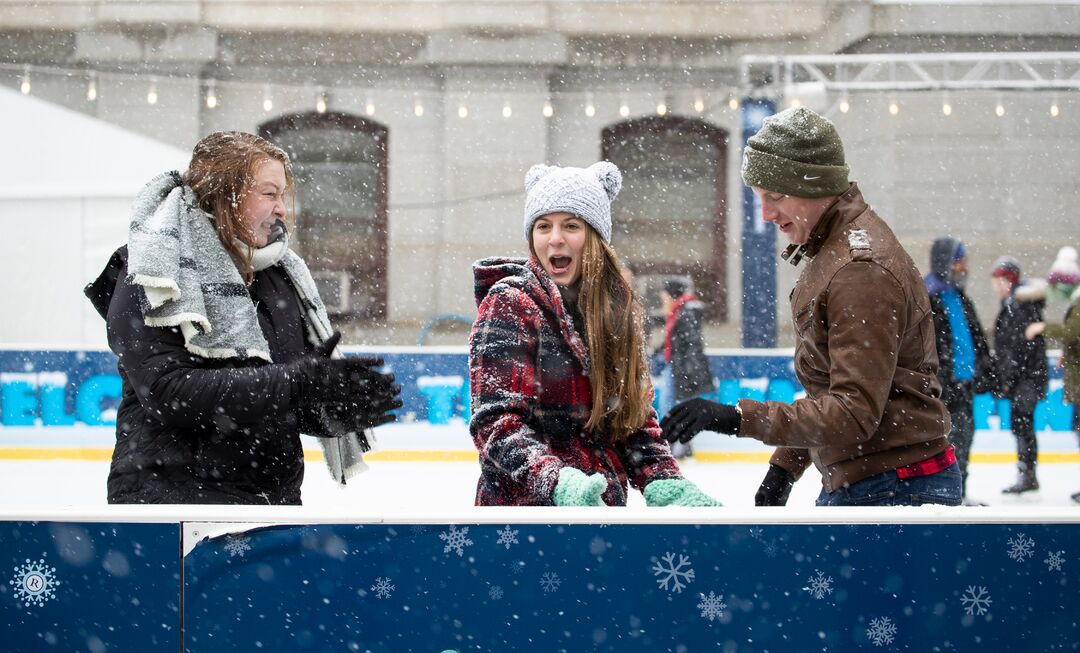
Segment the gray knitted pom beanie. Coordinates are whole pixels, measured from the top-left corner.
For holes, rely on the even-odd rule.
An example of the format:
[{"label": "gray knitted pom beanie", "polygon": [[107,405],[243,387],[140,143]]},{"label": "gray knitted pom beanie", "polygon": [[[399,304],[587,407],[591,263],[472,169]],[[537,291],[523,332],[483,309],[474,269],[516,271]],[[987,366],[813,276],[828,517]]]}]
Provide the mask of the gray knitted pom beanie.
[{"label": "gray knitted pom beanie", "polygon": [[592,227],[606,243],[611,244],[611,217],[610,204],[621,190],[622,178],[620,171],[614,164],[605,161],[596,163],[586,168],[562,167],[539,164],[532,166],[525,177],[526,198],[524,214],[524,234],[528,241],[534,222],[541,216],[558,212],[567,212],[579,217]]},{"label": "gray knitted pom beanie", "polygon": [[801,198],[817,198],[843,194],[849,187],[848,175],[849,169],[845,162],[843,146],[836,128],[830,121],[804,106],[788,109],[765,119],[759,131],[747,141],[742,164],[742,180],[748,186]]}]

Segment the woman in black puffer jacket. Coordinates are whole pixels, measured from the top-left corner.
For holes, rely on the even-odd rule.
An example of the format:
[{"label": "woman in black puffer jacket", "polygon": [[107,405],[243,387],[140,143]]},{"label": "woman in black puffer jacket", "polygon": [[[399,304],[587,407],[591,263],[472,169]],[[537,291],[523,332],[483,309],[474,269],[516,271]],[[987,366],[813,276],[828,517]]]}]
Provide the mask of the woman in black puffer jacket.
[{"label": "woman in black puffer jacket", "polygon": [[394,418],[387,412],[400,405],[392,377],[375,371],[380,359],[334,357],[339,334],[332,335],[326,313],[304,262],[288,248],[287,205],[294,186],[287,153],[251,133],[219,132],[200,140],[186,174],[171,172],[152,179],[135,200],[128,244],[116,252],[99,278],[85,292],[106,320],[110,347],[118,357],[123,392],[117,416],[117,436],[108,483],[109,503],[299,504],[304,465],[300,433],[322,436],[332,471],[340,482],[362,467],[363,431]]}]

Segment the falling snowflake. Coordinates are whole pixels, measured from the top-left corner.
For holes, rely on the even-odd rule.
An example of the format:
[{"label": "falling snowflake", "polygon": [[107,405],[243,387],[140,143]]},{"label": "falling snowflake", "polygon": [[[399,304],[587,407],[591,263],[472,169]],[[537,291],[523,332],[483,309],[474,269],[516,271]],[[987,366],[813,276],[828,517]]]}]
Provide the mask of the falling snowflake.
[{"label": "falling snowflake", "polygon": [[1018,533],[1016,537],[1008,540],[1009,549],[1008,556],[1017,562],[1023,562],[1025,558],[1034,556],[1034,552],[1035,540],[1028,538],[1022,533]]},{"label": "falling snowflake", "polygon": [[380,599],[384,599],[389,598],[392,593],[395,589],[395,586],[391,583],[391,579],[380,577],[376,579],[375,584],[371,587],[371,591],[375,593],[376,597]]},{"label": "falling snowflake", "polygon": [[545,593],[551,593],[558,590],[562,582],[557,573],[551,572],[545,572],[541,578],[540,583]]},{"label": "falling snowflake", "polygon": [[510,526],[506,525],[504,529],[497,531],[499,535],[497,542],[497,544],[503,544],[507,550],[513,545],[519,543],[517,538],[518,530],[511,530]]},{"label": "falling snowflake", "polygon": [[697,606],[701,611],[701,616],[711,621],[720,619],[727,606],[722,600],[722,596],[717,596],[714,592],[710,591],[708,596],[700,594],[702,600]]},{"label": "falling snowflake", "polygon": [[654,576],[660,576],[657,580],[660,589],[668,590],[668,584],[672,582],[671,592],[680,593],[687,583],[692,582],[695,576],[694,570],[689,568],[690,560],[685,555],[679,554],[679,560],[677,566],[674,562],[675,554],[668,552],[662,558],[667,567],[658,562],[654,564],[652,569]]},{"label": "falling snowflake", "polygon": [[892,643],[897,632],[897,628],[888,617],[881,617],[870,620],[870,627],[866,631],[866,635],[875,646],[883,646]]},{"label": "falling snowflake", "polygon": [[967,588],[961,600],[967,614],[980,616],[987,613],[991,602],[989,593],[985,587],[976,587],[973,585]]},{"label": "falling snowflake", "polygon": [[816,575],[811,577],[808,582],[809,586],[802,588],[805,591],[809,592],[813,598],[820,600],[833,592],[832,584],[833,580],[832,577],[825,577],[824,573],[818,570],[815,570]]},{"label": "falling snowflake", "polygon": [[450,525],[450,530],[440,533],[439,538],[443,540],[446,544],[443,549],[443,553],[448,553],[452,550],[456,552],[460,558],[463,556],[465,546],[473,545],[473,540],[466,538],[470,527],[464,527],[459,531],[454,525]]},{"label": "falling snowflake", "polygon": [[608,551],[609,545],[603,538],[597,536],[590,541],[589,548],[590,553],[595,556],[601,556]]},{"label": "falling snowflake", "polygon": [[1048,571],[1061,571],[1063,563],[1065,562],[1064,555],[1063,557],[1064,551],[1059,551],[1055,552],[1050,552],[1044,562],[1048,567]]},{"label": "falling snowflake", "polygon": [[228,551],[231,557],[239,556],[243,557],[245,553],[251,549],[250,538],[244,535],[228,535],[225,540],[224,549]]},{"label": "falling snowflake", "polygon": [[494,585],[489,587],[488,594],[491,599],[497,601],[503,598],[504,592],[500,585]]},{"label": "falling snowflake", "polygon": [[45,559],[40,559],[36,562],[26,559],[25,564],[19,566],[14,569],[14,575],[9,584],[13,586],[16,600],[22,603],[23,607],[40,606],[49,600],[55,598],[55,590],[61,583],[55,576],[56,569],[46,565]]}]

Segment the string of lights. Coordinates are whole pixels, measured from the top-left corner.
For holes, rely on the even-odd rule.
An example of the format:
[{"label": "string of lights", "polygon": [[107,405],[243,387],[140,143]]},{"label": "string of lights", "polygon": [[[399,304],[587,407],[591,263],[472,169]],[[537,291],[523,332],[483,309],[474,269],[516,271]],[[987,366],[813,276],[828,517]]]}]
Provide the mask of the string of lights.
[{"label": "string of lights", "polygon": [[741,86],[667,86],[652,91],[607,89],[592,91],[570,90],[501,90],[497,93],[478,89],[478,95],[499,95],[498,100],[470,98],[468,91],[432,89],[421,90],[373,85],[264,82],[25,64],[0,63],[0,68],[18,75],[18,88],[23,94],[32,95],[36,78],[55,76],[84,80],[86,102],[98,102],[108,82],[146,84],[145,103],[156,106],[171,83],[197,83],[202,102],[209,111],[221,108],[229,95],[235,103],[238,93],[266,113],[273,112],[280,96],[308,96],[316,113],[327,113],[337,97],[335,109],[357,110],[372,118],[389,103],[400,103],[404,94],[414,117],[421,118],[430,113],[430,107],[446,105],[460,120],[476,115],[477,108],[495,101],[503,118],[509,119],[520,111],[535,110],[537,98],[543,98],[538,111],[544,118],[554,118],[557,110],[579,112],[587,118],[614,113],[623,118],[646,114],[712,115],[718,109],[738,111],[743,95],[779,97],[789,106],[824,103],[824,96],[832,94],[832,109],[846,115],[852,108],[853,94],[886,95],[888,115],[900,114],[899,93],[940,92],[942,116],[953,115],[955,91],[996,91],[993,112],[1000,118],[1006,114],[1005,92],[1050,92],[1048,114],[1055,119],[1063,113],[1062,95],[1080,90],[1080,53],[1056,53],[971,53],[892,55],[748,56],[740,60]]},{"label": "string of lights", "polygon": [[909,54],[746,56],[740,60],[740,79],[743,86],[759,96],[781,96],[790,107],[803,104],[807,97],[821,98],[829,94],[840,97],[834,105],[842,114],[850,111],[852,93],[886,94],[888,100],[887,109],[890,116],[899,115],[901,107],[899,93],[940,93],[942,115],[948,117],[954,113],[953,93],[965,91],[991,91],[994,95],[993,113],[1000,119],[1007,114],[1004,93],[1045,93],[1049,94],[1048,113],[1053,119],[1062,115],[1062,96],[1080,90],[1080,52],[1027,52],[1007,53],[991,52],[987,53],[917,53]]},{"label": "string of lights", "polygon": [[[259,98],[259,104],[264,112],[271,113],[276,105],[276,96],[301,94],[311,96],[316,113],[325,113],[330,110],[333,96],[363,97],[360,108],[366,116],[374,116],[378,111],[377,96],[405,94],[410,97],[411,111],[417,117],[423,117],[432,103],[450,100],[452,106],[456,104],[456,115],[463,120],[473,114],[466,91],[418,90],[374,85],[360,86],[351,84],[327,85],[258,82],[172,75],[103,71],[93,69],[0,63],[0,70],[13,71],[18,77],[18,87],[22,93],[28,95],[33,93],[35,79],[46,76],[56,76],[83,80],[86,85],[86,101],[97,102],[103,93],[103,84],[106,80],[146,84],[145,102],[155,106],[162,98],[163,88],[172,83],[198,83],[205,108],[213,110],[223,106],[228,91],[246,91],[245,95]],[[739,90],[734,87],[705,88],[701,86],[666,87],[655,92],[639,91],[589,91],[549,90],[543,93],[532,90],[500,90],[502,118],[511,118],[524,102],[522,95],[534,102],[537,97],[546,95],[539,110],[544,118],[554,118],[557,106],[580,102],[580,111],[589,119],[599,113],[597,96],[615,95],[619,97],[617,111],[621,117],[631,116],[631,104],[635,104],[639,112],[654,112],[662,117],[677,106],[701,115],[721,105],[735,112],[739,107]],[[489,91],[478,91],[487,96]],[[644,110],[641,103],[648,103]]]}]

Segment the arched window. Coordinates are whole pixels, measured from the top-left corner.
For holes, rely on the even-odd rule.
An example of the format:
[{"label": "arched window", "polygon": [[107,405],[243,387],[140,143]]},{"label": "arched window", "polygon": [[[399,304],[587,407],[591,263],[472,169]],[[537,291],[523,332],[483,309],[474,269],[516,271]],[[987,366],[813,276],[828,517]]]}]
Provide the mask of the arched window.
[{"label": "arched window", "polygon": [[317,113],[313,112],[283,117],[261,125],[259,134],[284,148],[291,156],[297,183],[297,249],[309,266],[330,312],[365,319],[380,319],[386,316],[387,276],[387,128],[371,121],[341,113]]},{"label": "arched window", "polygon": [[671,275],[690,275],[713,320],[725,321],[727,317],[725,222],[727,199],[726,178],[727,132],[700,120],[680,117],[648,117],[619,123],[605,128],[602,135],[602,157],[616,164],[623,172],[623,188],[613,206],[613,243],[622,258],[631,263],[647,287],[646,302],[651,303],[664,278]]}]

